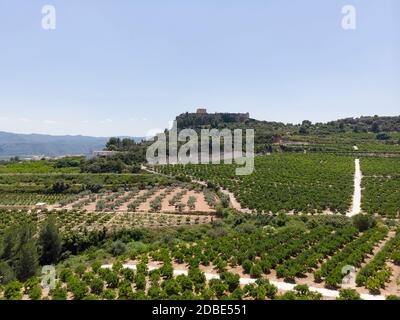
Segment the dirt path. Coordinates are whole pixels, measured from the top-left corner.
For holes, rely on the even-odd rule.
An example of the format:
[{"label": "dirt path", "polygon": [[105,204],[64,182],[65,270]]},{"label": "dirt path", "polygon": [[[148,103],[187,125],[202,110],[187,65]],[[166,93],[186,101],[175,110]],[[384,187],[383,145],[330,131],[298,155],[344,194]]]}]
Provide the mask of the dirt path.
[{"label": "dirt path", "polygon": [[361,188],[362,174],[360,166],[360,160],[356,158],[355,163],[354,186],[353,200],[351,209],[347,214],[348,217],[351,217],[360,213],[361,213]]}]

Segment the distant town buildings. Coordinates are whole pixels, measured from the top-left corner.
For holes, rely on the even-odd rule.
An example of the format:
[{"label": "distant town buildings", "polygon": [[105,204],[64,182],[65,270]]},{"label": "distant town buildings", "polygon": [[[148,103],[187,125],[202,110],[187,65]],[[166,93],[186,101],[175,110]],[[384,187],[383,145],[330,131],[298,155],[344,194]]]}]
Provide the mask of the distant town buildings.
[{"label": "distant town buildings", "polygon": [[70,157],[84,157],[84,155],[82,154],[71,154],[69,155],[55,156],[37,155],[32,155],[28,157],[24,157],[19,160],[23,161],[32,161],[51,160],[57,160]]},{"label": "distant town buildings", "polygon": [[47,204],[43,202],[40,202],[35,204],[35,209],[42,210],[46,209],[47,208]]},{"label": "distant town buildings", "polygon": [[99,156],[113,156],[120,153],[119,151],[105,151],[101,150],[103,151],[93,151],[92,154],[94,157]]}]

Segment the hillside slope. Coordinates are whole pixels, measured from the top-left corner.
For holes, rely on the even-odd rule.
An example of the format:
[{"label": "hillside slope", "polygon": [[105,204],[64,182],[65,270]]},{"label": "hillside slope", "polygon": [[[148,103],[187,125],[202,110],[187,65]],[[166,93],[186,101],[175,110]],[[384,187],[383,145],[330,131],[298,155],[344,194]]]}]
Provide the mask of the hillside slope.
[{"label": "hillside slope", "polygon": [[40,134],[19,134],[4,132],[0,132],[0,157],[4,158],[14,156],[25,156],[40,155],[51,156],[74,155],[82,154],[87,155],[96,150],[102,150],[109,138],[102,137],[74,136],[55,136]]}]

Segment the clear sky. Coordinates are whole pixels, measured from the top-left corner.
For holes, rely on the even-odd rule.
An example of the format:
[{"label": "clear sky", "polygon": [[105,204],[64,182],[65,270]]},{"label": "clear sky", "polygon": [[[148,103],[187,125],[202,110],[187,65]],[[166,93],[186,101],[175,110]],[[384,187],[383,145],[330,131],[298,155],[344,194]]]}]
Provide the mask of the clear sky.
[{"label": "clear sky", "polygon": [[[314,122],[361,115],[400,115],[400,0],[199,0],[5,0],[0,0],[0,130],[23,133],[80,134],[100,136],[122,135],[141,136],[153,128],[165,128],[177,114],[203,106],[212,111],[250,112],[251,116],[258,119],[297,123],[306,118]],[[342,5],[352,4],[357,10],[357,30],[341,29]],[[42,6],[48,4],[56,7],[56,30],[46,31],[41,28]]]}]

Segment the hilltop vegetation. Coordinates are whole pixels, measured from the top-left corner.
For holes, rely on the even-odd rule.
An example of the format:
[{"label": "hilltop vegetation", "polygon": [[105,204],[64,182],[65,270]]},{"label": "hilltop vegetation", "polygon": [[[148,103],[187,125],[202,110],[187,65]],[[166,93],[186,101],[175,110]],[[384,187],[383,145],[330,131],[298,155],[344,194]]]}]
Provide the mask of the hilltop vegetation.
[{"label": "hilltop vegetation", "polygon": [[254,119],[248,119],[242,120],[238,114],[226,113],[207,114],[189,113],[185,113],[177,116],[177,124],[179,129],[191,128],[195,129],[208,128],[253,128],[257,130],[279,134],[299,134],[322,135],[348,133],[348,132],[357,133],[379,133],[400,132],[400,116],[392,117],[388,117],[370,116],[366,117],[341,119],[324,123],[313,123],[305,119],[301,124],[287,124],[280,122],[262,121]]},{"label": "hilltop vegetation", "polygon": [[[380,117],[376,116],[372,117],[350,118],[333,121],[326,123],[315,123],[305,120],[300,124],[287,124],[279,122],[263,121],[253,119],[243,120],[238,119],[237,114],[207,114],[185,113],[177,117],[177,121],[178,129],[185,129],[190,128],[198,131],[203,128],[210,129],[214,128],[219,129],[227,128],[230,129],[255,129],[255,148],[257,153],[261,153],[277,151],[288,151],[301,152],[305,150],[321,152],[354,152],[353,146],[358,145],[362,146],[360,152],[391,152],[400,153],[400,117]],[[303,145],[298,144],[294,146],[290,146],[292,142],[299,143],[303,143]],[[277,141],[281,146],[280,147],[274,146]]]},{"label": "hilltop vegetation", "polygon": [[83,159],[83,157],[68,157],[57,160],[50,160],[28,161],[20,161],[17,157],[12,159],[9,161],[4,161],[0,162],[0,174],[9,174],[30,173],[34,174],[41,173],[74,173],[79,172],[80,163]]},{"label": "hilltop vegetation", "polygon": [[144,141],[137,142],[134,140],[127,138],[122,139],[118,138],[110,138],[106,145],[106,151],[114,152],[114,154],[107,156],[100,156],[81,162],[81,172],[88,173],[138,173],[140,170],[140,165],[145,162],[146,149],[149,144]]}]

